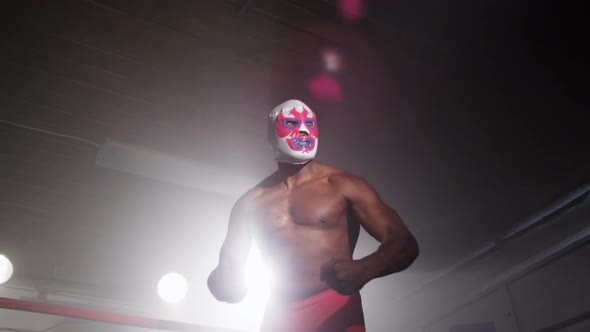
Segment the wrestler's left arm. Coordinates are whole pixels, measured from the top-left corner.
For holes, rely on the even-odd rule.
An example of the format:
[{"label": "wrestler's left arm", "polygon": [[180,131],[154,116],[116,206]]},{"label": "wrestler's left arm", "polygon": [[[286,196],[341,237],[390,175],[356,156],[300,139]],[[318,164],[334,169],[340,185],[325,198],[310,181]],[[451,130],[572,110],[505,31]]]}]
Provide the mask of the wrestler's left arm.
[{"label": "wrestler's left arm", "polygon": [[345,294],[360,290],[369,280],[404,270],[410,266],[419,254],[418,244],[415,238],[404,224],[398,214],[382,200],[376,191],[365,180],[348,174],[337,181],[342,192],[362,226],[369,234],[381,243],[377,251],[359,260],[348,261],[338,260],[334,262],[333,268],[337,278],[344,282]]}]

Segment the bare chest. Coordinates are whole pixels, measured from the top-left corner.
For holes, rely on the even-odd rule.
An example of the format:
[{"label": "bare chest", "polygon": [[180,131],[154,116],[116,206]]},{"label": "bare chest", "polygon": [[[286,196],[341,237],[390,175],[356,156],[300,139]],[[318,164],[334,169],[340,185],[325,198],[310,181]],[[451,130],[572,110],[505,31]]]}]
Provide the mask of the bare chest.
[{"label": "bare chest", "polygon": [[305,227],[312,228],[332,228],[342,224],[346,218],[347,208],[347,204],[344,198],[335,188],[328,184],[311,184],[289,189],[276,189],[270,190],[258,200],[255,211],[258,226],[264,230],[275,232],[279,230]]}]

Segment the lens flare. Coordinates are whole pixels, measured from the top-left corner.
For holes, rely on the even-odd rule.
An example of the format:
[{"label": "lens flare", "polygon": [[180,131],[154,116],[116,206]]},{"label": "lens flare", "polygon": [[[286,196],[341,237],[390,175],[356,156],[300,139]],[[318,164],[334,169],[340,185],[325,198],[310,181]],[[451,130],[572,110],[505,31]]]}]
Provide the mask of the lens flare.
[{"label": "lens flare", "polygon": [[336,72],[340,70],[342,66],[342,58],[340,54],[340,53],[335,50],[331,49],[327,49],[322,52],[322,56],[325,70],[329,72]]},{"label": "lens flare", "polygon": [[350,22],[358,21],[364,17],[365,13],[365,6],[363,0],[339,0],[339,6],[340,12],[343,19]]},{"label": "lens flare", "polygon": [[335,78],[330,75],[326,74],[320,74],[315,76],[309,81],[308,86],[309,91],[317,98],[322,101],[329,102],[338,102],[342,101],[342,89],[340,84]]}]

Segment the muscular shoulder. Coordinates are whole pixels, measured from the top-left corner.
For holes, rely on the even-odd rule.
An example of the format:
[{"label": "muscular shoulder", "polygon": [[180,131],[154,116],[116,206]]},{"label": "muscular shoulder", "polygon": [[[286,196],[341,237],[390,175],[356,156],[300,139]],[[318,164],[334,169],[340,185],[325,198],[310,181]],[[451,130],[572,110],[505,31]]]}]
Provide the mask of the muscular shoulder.
[{"label": "muscular shoulder", "polygon": [[373,194],[374,190],[372,186],[363,178],[340,169],[334,168],[334,171],[328,175],[327,180],[333,185],[338,188],[338,189],[345,197],[350,198],[360,195]]},{"label": "muscular shoulder", "polygon": [[237,206],[245,208],[254,200],[258,197],[264,192],[264,188],[262,187],[257,186],[252,188],[245,193],[236,201],[235,206]]},{"label": "muscular shoulder", "polygon": [[334,179],[343,178],[348,176],[352,176],[351,174],[339,168],[332,165],[327,164],[316,161],[314,161],[314,172],[320,177],[324,177],[330,181]]},{"label": "muscular shoulder", "polygon": [[327,179],[330,183],[339,186],[353,185],[356,183],[367,183],[363,178],[359,177],[337,167],[325,164],[322,164],[323,172]]}]

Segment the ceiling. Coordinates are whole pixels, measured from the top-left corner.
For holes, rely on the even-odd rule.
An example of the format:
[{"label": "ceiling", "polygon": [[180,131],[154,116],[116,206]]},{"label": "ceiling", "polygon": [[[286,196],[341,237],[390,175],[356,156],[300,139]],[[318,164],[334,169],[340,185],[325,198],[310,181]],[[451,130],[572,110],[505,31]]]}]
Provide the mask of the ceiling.
[{"label": "ceiling", "polygon": [[[363,18],[345,20],[335,1],[280,0],[213,1],[99,0],[91,1],[14,1],[3,10],[0,62],[0,186],[0,251],[13,258],[16,279],[30,281],[37,287],[64,287],[82,293],[134,301],[145,298],[163,272],[178,269],[201,283],[215,264],[231,206],[242,190],[275,168],[265,141],[265,118],[272,107],[289,98],[303,99],[318,115],[322,138],[317,158],[366,178],[401,215],[420,243],[421,255],[410,271],[390,280],[390,292],[409,287],[445,269],[538,210],[590,180],[587,125],[581,120],[588,101],[582,73],[588,53],[582,50],[581,10],[545,2],[473,1],[367,1]],[[341,68],[334,73],[326,70],[323,55],[330,50],[341,57]],[[359,255],[376,246],[366,235],[359,244]],[[319,79],[328,80],[328,88],[316,90],[312,83]],[[107,149],[124,146],[115,153]]]}]

